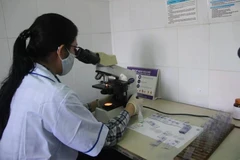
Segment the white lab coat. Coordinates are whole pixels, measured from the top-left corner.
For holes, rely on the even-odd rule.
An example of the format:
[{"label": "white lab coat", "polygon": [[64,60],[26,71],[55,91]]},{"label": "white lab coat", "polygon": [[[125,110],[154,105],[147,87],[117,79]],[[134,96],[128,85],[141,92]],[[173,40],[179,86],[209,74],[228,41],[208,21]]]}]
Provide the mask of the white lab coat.
[{"label": "white lab coat", "polygon": [[108,133],[108,128],[103,124],[97,121],[88,109],[83,106],[78,97],[72,90],[62,83],[57,82],[56,78],[46,68],[39,64],[36,64],[36,67],[32,74],[26,75],[20,86],[17,90],[12,100],[11,107],[11,112],[9,120],[2,137],[0,141],[0,160],[17,160],[34,159],[43,160],[47,159],[56,160],[72,160],[77,158],[78,151],[82,152],[91,156],[96,156],[101,150],[104,145],[106,137]]}]

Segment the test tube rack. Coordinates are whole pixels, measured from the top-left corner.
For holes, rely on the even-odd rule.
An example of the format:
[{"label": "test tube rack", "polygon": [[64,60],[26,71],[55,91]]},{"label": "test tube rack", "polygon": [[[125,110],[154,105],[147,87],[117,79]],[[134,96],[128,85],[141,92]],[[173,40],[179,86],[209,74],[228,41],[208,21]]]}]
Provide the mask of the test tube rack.
[{"label": "test tube rack", "polygon": [[234,125],[230,123],[232,119],[230,115],[225,114],[221,113],[222,114],[219,114],[214,118],[210,120],[203,125],[203,132],[191,143],[181,152],[173,159],[175,160],[207,160],[214,152],[220,145],[233,129]]}]

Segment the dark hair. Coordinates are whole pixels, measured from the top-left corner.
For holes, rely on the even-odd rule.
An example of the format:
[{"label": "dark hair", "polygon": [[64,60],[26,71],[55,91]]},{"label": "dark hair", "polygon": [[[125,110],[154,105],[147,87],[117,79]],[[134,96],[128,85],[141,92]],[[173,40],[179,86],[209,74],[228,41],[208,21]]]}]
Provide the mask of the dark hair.
[{"label": "dark hair", "polygon": [[[56,51],[59,46],[63,44],[67,46],[71,44],[75,39],[78,32],[77,28],[72,21],[62,16],[57,14],[50,13],[39,16],[30,27],[30,28],[23,31],[18,37],[15,42],[13,50],[13,62],[9,72],[8,76],[2,83],[0,91],[0,140],[7,124],[10,114],[10,105],[13,97],[17,89],[20,85],[23,79],[29,72],[35,68],[35,62],[41,61],[45,61],[50,54],[52,52]],[[30,38],[28,45],[26,47],[26,42],[27,38]]]}]

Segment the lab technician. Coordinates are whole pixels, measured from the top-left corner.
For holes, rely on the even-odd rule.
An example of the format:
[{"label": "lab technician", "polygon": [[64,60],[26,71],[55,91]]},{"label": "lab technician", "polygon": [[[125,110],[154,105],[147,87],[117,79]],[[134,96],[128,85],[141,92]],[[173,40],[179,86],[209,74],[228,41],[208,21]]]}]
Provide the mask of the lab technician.
[{"label": "lab technician", "polygon": [[60,82],[56,75],[66,75],[71,69],[74,63],[75,55],[78,45],[76,39],[78,32],[77,28],[72,21],[60,15],[50,13],[39,16],[30,27],[22,32],[16,39],[13,50],[13,62],[7,78],[2,83],[0,91],[0,160],[49,159],[57,159],[72,160],[76,159],[78,155],[78,151],[90,156],[97,156],[104,146],[111,146],[117,143],[122,136],[131,116],[137,113],[140,101],[133,96],[128,102],[124,110],[116,117],[105,124],[97,121],[90,111],[93,111],[99,103],[104,103],[104,99],[84,105],[80,100],[77,94],[68,87]]}]

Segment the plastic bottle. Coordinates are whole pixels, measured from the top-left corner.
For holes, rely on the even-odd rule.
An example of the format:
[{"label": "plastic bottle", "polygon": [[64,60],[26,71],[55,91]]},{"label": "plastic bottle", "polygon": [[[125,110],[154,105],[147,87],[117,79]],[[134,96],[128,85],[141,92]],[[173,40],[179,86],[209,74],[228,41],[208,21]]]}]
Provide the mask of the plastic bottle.
[{"label": "plastic bottle", "polygon": [[238,99],[235,99],[234,107],[236,107],[240,108],[240,98],[236,98]]},{"label": "plastic bottle", "polygon": [[232,115],[234,119],[240,120],[240,98],[239,98],[235,99],[235,101],[233,111],[233,115]]},{"label": "plastic bottle", "polygon": [[143,115],[142,112],[143,104],[142,106],[143,100],[144,99],[139,99],[139,97],[135,97],[141,101],[141,103],[139,105],[138,120],[139,123],[143,123],[144,121]]}]

